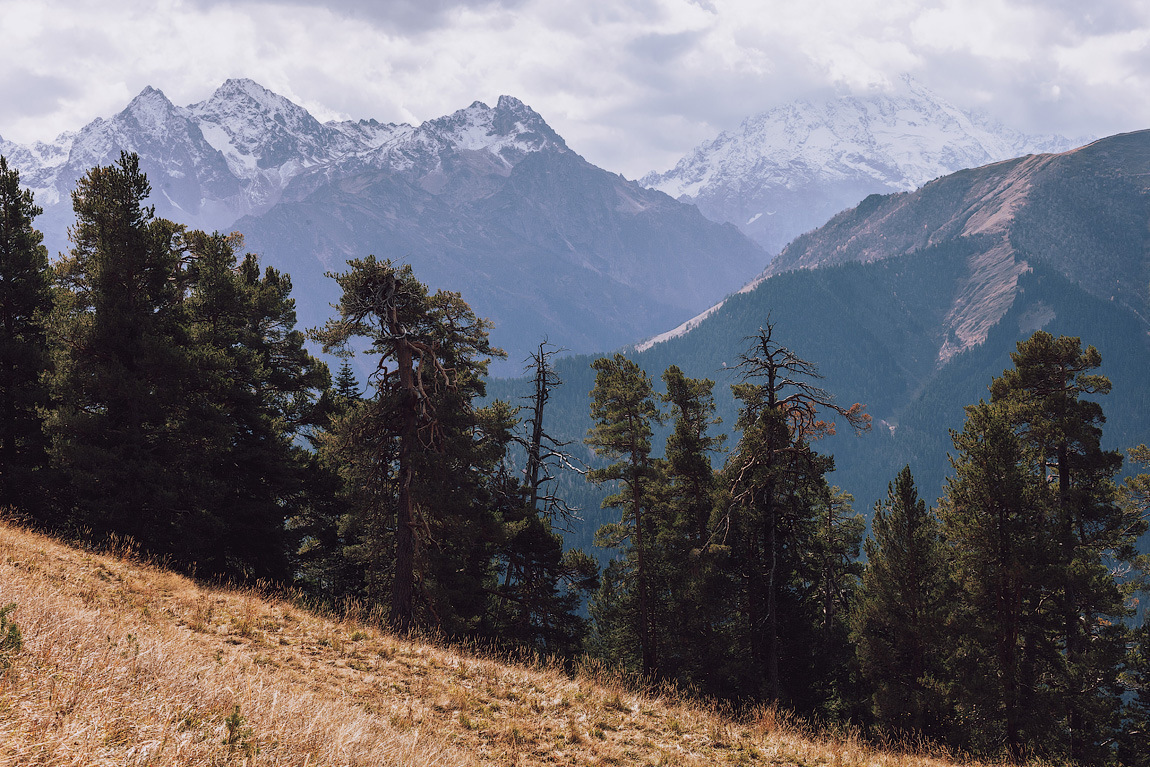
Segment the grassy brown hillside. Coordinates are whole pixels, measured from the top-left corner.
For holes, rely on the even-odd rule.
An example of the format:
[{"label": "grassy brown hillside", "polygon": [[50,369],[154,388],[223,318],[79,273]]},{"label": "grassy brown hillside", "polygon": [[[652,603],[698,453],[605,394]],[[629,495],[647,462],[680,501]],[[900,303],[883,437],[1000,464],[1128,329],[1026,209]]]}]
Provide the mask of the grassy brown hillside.
[{"label": "grassy brown hillside", "polygon": [[573,678],[556,668],[520,666],[439,645],[396,638],[351,615],[337,620],[249,592],[205,588],[188,579],[126,557],[94,554],[0,523],[0,605],[16,604],[9,614],[23,634],[22,649],[0,652],[0,765],[388,765],[943,765],[930,757],[879,753],[848,737],[836,740],[805,737],[800,727],[766,711],[739,722],[664,694],[637,694],[609,674],[588,667]]}]

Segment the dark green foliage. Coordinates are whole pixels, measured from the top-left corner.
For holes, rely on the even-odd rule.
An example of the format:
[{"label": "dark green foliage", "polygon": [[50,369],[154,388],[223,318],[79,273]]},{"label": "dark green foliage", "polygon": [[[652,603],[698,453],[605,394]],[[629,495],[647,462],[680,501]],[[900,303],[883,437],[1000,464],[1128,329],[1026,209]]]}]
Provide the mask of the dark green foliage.
[{"label": "dark green foliage", "polygon": [[334,395],[348,402],[360,399],[362,393],[360,385],[356,379],[349,363],[345,360],[340,367],[334,382]]},{"label": "dark green foliage", "polygon": [[952,435],[958,453],[940,512],[958,591],[949,627],[955,644],[947,653],[953,700],[960,724],[951,734],[966,746],[992,753],[1000,749],[1013,760],[1034,756],[1069,760],[1081,764],[1105,764],[1112,760],[1119,727],[1122,691],[1118,674],[1126,648],[1125,620],[1132,614],[1119,574],[1129,569],[1138,536],[1147,530],[1144,511],[1128,494],[1121,504],[1113,479],[1122,459],[1101,447],[1102,410],[1097,402],[1083,397],[1108,393],[1111,381],[1092,372],[1102,361],[1094,347],[1082,350],[1079,339],[1037,331],[1010,356],[1014,365],[991,383],[992,402],[968,407],[965,431]]},{"label": "dark green foliage", "polygon": [[[613,358],[601,358],[591,363],[596,372],[595,387],[592,391],[591,414],[595,424],[589,431],[586,441],[597,454],[615,462],[588,473],[588,480],[596,484],[615,483],[618,491],[604,499],[603,507],[621,509],[621,521],[603,525],[596,534],[596,545],[622,550],[624,556],[604,572],[598,611],[607,610],[620,617],[607,619],[611,623],[621,622],[638,638],[639,668],[645,673],[653,673],[658,666],[658,637],[654,625],[652,591],[655,587],[652,570],[658,568],[652,553],[654,532],[651,513],[661,469],[651,458],[652,424],[661,420],[650,378],[632,361],[617,353]],[[625,658],[624,647],[616,644],[612,636],[618,629],[612,629],[610,634],[599,634],[600,652]]]},{"label": "dark green foliage", "polygon": [[1119,739],[1118,754],[1121,764],[1130,767],[1147,767],[1150,763],[1150,623],[1144,619],[1132,633],[1129,653],[1125,665],[1124,681],[1132,693],[1125,708],[1122,732]]},{"label": "dark green foliage", "polygon": [[0,155],[0,508],[14,508],[45,520],[50,483],[47,479],[47,440],[43,430],[42,411],[49,406],[49,395],[43,379],[49,368],[46,322],[52,306],[47,253],[41,243],[42,235],[33,228],[33,219],[43,211],[35,205],[30,191],[20,189],[18,171],[9,168],[6,158]]},{"label": "dark green foliage", "polygon": [[1116,672],[1125,648],[1121,620],[1129,615],[1120,584],[1111,570],[1113,563],[1131,560],[1138,537],[1147,529],[1144,518],[1117,503],[1114,477],[1123,462],[1119,453],[1101,449],[1102,407],[1087,397],[1110,393],[1111,383],[1106,377],[1089,372],[1101,366],[1101,356],[1093,346],[1082,349],[1079,339],[1037,331],[1011,355],[1014,366],[992,382],[992,401],[1004,407],[1027,448],[1024,460],[1033,474],[1046,480],[1050,539],[1047,546],[1053,569],[1048,584],[1054,591],[1052,617],[1062,625],[1057,634],[1061,657],[1051,681],[1065,738],[1055,747],[1077,762],[1096,764],[1105,762],[1120,706]]},{"label": "dark green foliage", "polygon": [[834,431],[833,421],[824,420],[824,412],[843,420],[857,432],[869,427],[869,418],[858,404],[845,408],[834,404],[832,396],[813,383],[819,376],[816,366],[776,341],[773,323],[766,323],[753,338],[739,365],[745,380],[731,388],[743,404],[736,426],[743,432],[723,471],[730,496],[718,523],[731,547],[731,571],[737,575],[739,615],[738,652],[744,653],[746,676],[741,694],[794,705],[807,710],[834,704],[840,693],[835,684],[822,676],[830,667],[817,656],[826,651],[832,630],[826,619],[834,605],[843,606],[836,593],[849,586],[840,577],[852,575],[829,565],[857,556],[862,523],[853,523],[853,533],[839,526],[848,515],[827,506],[833,501],[824,475],[833,469],[834,461],[813,451],[809,442]]},{"label": "dark green foliage", "polygon": [[940,515],[953,560],[953,573],[960,590],[954,629],[959,643],[952,658],[959,722],[955,732],[964,732],[971,741],[965,745],[992,752],[1001,749],[1015,762],[1032,753],[1050,736],[1049,693],[1040,682],[1049,651],[1045,641],[1053,627],[1043,613],[1050,592],[1051,560],[1047,543],[1050,534],[1045,481],[1029,471],[1024,461],[1024,448],[1003,407],[984,403],[968,407],[965,430],[952,436],[958,455],[952,460],[955,476],[949,480]]},{"label": "dark green foliage", "polygon": [[713,380],[687,378],[677,366],[670,366],[662,376],[667,391],[662,400],[671,406],[672,431],[665,446],[665,485],[655,523],[654,546],[663,565],[659,574],[657,623],[661,634],[661,674],[720,697],[725,688],[723,657],[725,610],[723,603],[732,583],[723,567],[727,549],[719,544],[712,518],[720,492],[719,478],[712,467],[712,457],[719,453],[727,435],[711,435],[710,430],[719,424],[712,396]]},{"label": "dark green foliage", "polygon": [[[502,463],[491,481],[493,500],[503,535],[495,555],[498,583],[492,591],[488,634],[499,642],[533,648],[545,654],[571,656],[581,649],[587,631],[586,620],[575,614],[587,592],[598,588],[598,568],[593,559],[576,548],[563,552],[563,539],[552,527],[557,519],[563,526],[572,522],[573,512],[562,497],[553,492],[556,475],[572,462],[565,443],[550,437],[545,424],[547,406],[553,391],[562,384],[550,360],[558,352],[544,340],[531,356],[528,370],[533,373],[534,390],[529,397],[523,437],[513,437],[508,425],[500,431],[509,435],[507,447],[521,446],[524,454],[523,482],[513,481],[508,463]],[[505,403],[496,400],[485,412],[509,425],[515,416]]]},{"label": "dark green foliage", "polygon": [[944,701],[945,670],[943,652],[948,606],[947,564],[938,520],[919,497],[909,465],[904,468],[889,487],[887,499],[875,505],[871,534],[865,545],[867,564],[852,618],[852,638],[856,645],[862,676],[870,690],[874,720],[886,728],[938,738],[945,735],[948,720]]},{"label": "dark green foliage", "polygon": [[296,329],[290,279],[270,267],[262,271],[254,254],[236,258],[243,241],[194,231],[185,236],[191,290],[183,305],[188,332],[187,349],[193,372],[189,388],[189,421],[183,428],[200,441],[200,449],[188,458],[188,469],[199,476],[204,537],[196,555],[199,570],[253,579],[287,580],[292,574],[289,553],[293,547],[284,524],[301,506],[309,459],[293,441],[315,417],[315,392],[327,387],[327,368],[304,351],[304,334]]},{"label": "dark green foliage", "polygon": [[[1120,763],[1134,767],[1150,767],[1150,622],[1147,612],[1143,606],[1133,623],[1136,627],[1132,632],[1122,680],[1129,694],[1123,714],[1122,732],[1119,739],[1118,752]],[[1150,474],[1143,472],[1126,479],[1121,490],[1120,502],[1126,512],[1146,520],[1150,514]],[[1139,596],[1144,598],[1150,591],[1147,580],[1150,575],[1150,562],[1144,554],[1137,562],[1138,577],[1132,580],[1139,588]],[[1144,443],[1128,451],[1130,460],[1144,468],[1150,465],[1150,451]]]},{"label": "dark green foliage", "polygon": [[153,553],[171,555],[183,548],[176,518],[199,511],[187,503],[198,495],[191,486],[196,480],[179,469],[198,447],[174,426],[188,421],[189,360],[182,352],[188,343],[181,305],[186,284],[177,244],[179,229],[142,206],[151,189],[134,155],[124,154],[116,165],[94,168],[78,182],[73,198],[77,221],[71,232],[74,250],[55,267],[60,288],[53,318],[56,365],[52,383],[58,407],[50,421],[53,458],[69,477],[76,504],[75,521],[101,536],[113,533],[130,536]]},{"label": "dark green foliage", "polygon": [[254,730],[248,726],[246,718],[241,714],[240,705],[235,705],[233,711],[224,721],[226,733],[221,743],[229,748],[229,752],[237,752],[248,757],[254,756],[260,750],[252,741]]},{"label": "dark green foliage", "polygon": [[441,291],[431,295],[409,269],[370,257],[349,262],[349,271],[334,276],[343,290],[338,317],[314,333],[327,350],[345,347],[352,338],[364,338],[378,357],[375,394],[335,421],[324,448],[339,464],[349,490],[351,512],[342,530],[349,540],[347,555],[363,569],[363,593],[374,601],[388,600],[391,622],[402,631],[418,625],[437,626],[453,635],[475,631],[484,613],[483,589],[491,574],[490,548],[498,534],[495,518],[483,503],[484,483],[503,457],[508,422],[483,424],[471,401],[483,395],[483,376],[489,356],[501,354],[487,342],[488,322],[477,318],[458,294]]},{"label": "dark green foliage", "polygon": [[71,523],[96,535],[130,536],[148,552],[202,573],[245,579],[286,579],[293,575],[285,524],[301,501],[306,460],[293,441],[312,417],[315,389],[327,386],[327,369],[307,354],[295,322],[290,279],[270,268],[262,273],[254,255],[237,258],[238,239],[183,230],[142,207],[150,189],[134,155],[124,154],[116,165],[95,168],[79,182],[73,200],[77,216],[73,252],[56,267],[59,288],[53,318],[56,365],[51,383],[59,406],[50,419],[53,458],[71,488]]},{"label": "dark green foliage", "polygon": [[12,656],[20,652],[23,648],[23,639],[22,634],[18,626],[10,616],[11,612],[17,608],[14,602],[0,608],[0,669],[6,669],[10,667]]},{"label": "dark green foliage", "polygon": [[853,666],[854,647],[851,642],[849,619],[856,600],[860,581],[864,568],[858,558],[866,525],[863,516],[853,511],[853,496],[835,487],[824,486],[824,491],[813,508],[817,527],[811,549],[812,597],[816,607],[817,639],[814,645],[816,654],[810,664],[815,670],[813,696],[820,714],[836,720],[846,720],[857,716],[861,696]]},{"label": "dark green foliage", "polygon": [[535,649],[543,654],[569,657],[580,651],[587,631],[586,621],[577,614],[582,596],[598,586],[598,568],[590,557],[577,550],[563,551],[562,538],[551,529],[548,517],[522,502],[523,495],[519,483],[506,473],[500,471],[495,478],[495,509],[503,535],[495,554],[496,582],[491,592],[488,622],[483,632],[501,644]]}]

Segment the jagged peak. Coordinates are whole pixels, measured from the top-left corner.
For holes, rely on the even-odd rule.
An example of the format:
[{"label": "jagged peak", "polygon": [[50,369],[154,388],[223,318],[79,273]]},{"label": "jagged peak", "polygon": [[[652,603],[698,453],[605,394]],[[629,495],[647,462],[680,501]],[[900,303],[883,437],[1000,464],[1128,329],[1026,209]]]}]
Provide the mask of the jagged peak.
[{"label": "jagged peak", "polygon": [[124,111],[134,111],[146,105],[151,106],[160,106],[173,111],[177,108],[162,91],[150,85],[144,87],[140,93],[131,100]]},{"label": "jagged peak", "polygon": [[[172,103],[162,91],[148,85],[110,122],[114,125],[126,119],[133,120],[150,131],[164,131],[173,120],[186,116],[186,112]],[[108,123],[99,118],[84,129],[100,126]]]},{"label": "jagged peak", "polygon": [[506,95],[500,95],[498,99],[496,109],[502,110],[519,111],[525,111],[536,114],[533,110],[522,101],[514,96]]},{"label": "jagged peak", "polygon": [[233,98],[237,95],[246,95],[258,99],[273,98],[287,100],[253,80],[249,78],[227,78],[213,93],[212,98]]},{"label": "jagged peak", "polygon": [[467,107],[446,116],[426,121],[419,129],[422,133],[435,135],[461,149],[474,150],[486,150],[501,154],[512,148],[526,153],[550,147],[566,149],[564,140],[555,133],[541,116],[517,98],[504,95],[499,97],[495,109],[480,101],[474,101]]},{"label": "jagged peak", "polygon": [[188,107],[194,112],[205,116],[218,113],[253,112],[268,115],[290,115],[296,119],[319,124],[306,109],[277,93],[248,78],[229,78],[206,100]]}]

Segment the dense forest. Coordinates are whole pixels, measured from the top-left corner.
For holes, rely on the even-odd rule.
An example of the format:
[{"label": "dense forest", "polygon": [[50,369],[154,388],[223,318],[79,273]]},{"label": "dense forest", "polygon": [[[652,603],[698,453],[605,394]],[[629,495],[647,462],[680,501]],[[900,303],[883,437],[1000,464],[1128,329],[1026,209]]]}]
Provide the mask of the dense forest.
[{"label": "dense forest", "polygon": [[[1118,480],[1125,456],[1102,447],[1103,404],[1111,387],[1096,349],[1077,338],[1038,331],[1020,344],[984,399],[966,406],[964,427],[951,433],[951,470],[937,508],[926,506],[908,466],[890,478],[886,498],[875,505],[870,534],[849,493],[828,482],[836,459],[815,449],[837,431],[865,431],[872,425],[865,404],[840,404],[821,384],[816,361],[803,358],[766,316],[735,365],[737,414],[730,435],[720,431],[713,382],[667,365],[660,385],[624,354],[594,360],[589,429],[581,445],[566,443],[549,430],[551,397],[560,385],[553,348],[542,342],[528,364],[533,391],[522,406],[486,396],[490,326],[456,293],[428,290],[408,267],[365,255],[334,275],[342,296],[324,327],[297,329],[289,278],[244,251],[241,237],[186,230],[144,206],[151,190],[135,156],[124,154],[116,165],[94,168],[76,184],[71,252],[51,264],[33,223],[40,209],[0,157],[0,506],[29,524],[92,543],[129,539],[147,554],[200,577],[296,588],[323,602],[357,601],[396,631],[422,631],[565,658],[588,653],[647,678],[738,706],[767,701],[828,723],[853,723],[880,737],[923,738],[979,755],[1100,765],[1150,765],[1150,627],[1135,616],[1148,565],[1134,548],[1150,513],[1150,473]],[[560,533],[572,520],[558,478],[573,471],[606,490],[613,521],[599,527],[595,542],[616,552],[602,572],[589,554],[564,547]],[[362,386],[345,360],[334,376],[305,347],[309,339],[337,359],[366,354],[374,370]],[[582,469],[574,448],[593,451],[595,468]],[[1150,464],[1150,449],[1130,449],[1131,463]]]}]

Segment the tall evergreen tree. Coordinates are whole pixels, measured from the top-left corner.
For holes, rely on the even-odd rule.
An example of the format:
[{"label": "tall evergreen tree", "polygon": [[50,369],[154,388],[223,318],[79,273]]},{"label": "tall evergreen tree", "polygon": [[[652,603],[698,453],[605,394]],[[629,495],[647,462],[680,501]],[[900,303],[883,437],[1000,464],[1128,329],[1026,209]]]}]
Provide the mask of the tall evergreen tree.
[{"label": "tall evergreen tree", "polygon": [[490,550],[481,546],[495,535],[493,518],[476,511],[482,477],[491,475],[502,456],[503,443],[480,430],[473,400],[483,395],[487,358],[500,352],[487,341],[488,321],[478,319],[458,294],[441,291],[431,295],[407,267],[369,257],[349,262],[349,272],[333,275],[342,289],[339,316],[314,333],[326,351],[344,347],[352,337],[366,338],[378,359],[375,395],[337,422],[330,447],[342,458],[355,498],[348,532],[359,539],[352,552],[366,569],[369,592],[377,599],[388,593],[390,619],[397,630],[405,631],[420,623],[439,625],[450,632],[463,631],[483,614],[483,585],[490,576]]},{"label": "tall evergreen tree", "polygon": [[1027,459],[1032,471],[1052,484],[1052,532],[1057,550],[1055,569],[1058,608],[1063,626],[1060,639],[1062,658],[1057,692],[1066,734],[1065,754],[1075,762],[1098,764],[1106,760],[1120,706],[1117,670],[1125,646],[1119,627],[1127,612],[1122,589],[1108,566],[1108,559],[1129,560],[1145,524],[1117,504],[1114,477],[1122,463],[1119,453],[1101,449],[1101,427],[1105,420],[1100,403],[1086,397],[1109,393],[1112,384],[1106,377],[1090,372],[1100,366],[1101,358],[1094,346],[1083,350],[1079,339],[1037,331],[1011,355],[1014,366],[991,384],[992,401],[1005,407],[1027,450]]},{"label": "tall evergreen tree", "polygon": [[0,508],[17,508],[43,519],[46,513],[47,479],[47,444],[41,412],[49,405],[48,392],[43,380],[49,366],[46,323],[52,304],[47,253],[42,244],[42,235],[33,228],[33,220],[43,211],[34,204],[32,192],[20,188],[18,171],[9,168],[5,157],[0,156]]},{"label": "tall evergreen tree", "polygon": [[[1150,767],[1150,612],[1143,608],[1133,622],[1123,679],[1128,693],[1118,747],[1118,762],[1129,767]],[[1143,472],[1125,479],[1120,498],[1121,504],[1130,515],[1146,520],[1150,515],[1150,474]],[[1131,579],[1140,589],[1142,598],[1150,592],[1147,581],[1150,576],[1150,558],[1143,555],[1137,563],[1137,577]],[[1130,462],[1150,467],[1150,449],[1143,443],[1129,451]]]},{"label": "tall evergreen tree", "polygon": [[810,553],[812,582],[811,596],[816,606],[818,628],[817,641],[811,644],[817,655],[811,662],[816,671],[814,682],[819,708],[824,715],[841,720],[852,716],[858,704],[857,681],[852,669],[853,653],[849,635],[849,615],[854,606],[863,568],[859,558],[865,525],[864,517],[853,510],[853,496],[836,487],[827,486],[824,480],[824,490],[814,507],[816,527]]},{"label": "tall evergreen tree", "polygon": [[1125,664],[1126,683],[1129,687],[1130,695],[1125,707],[1123,726],[1118,745],[1118,763],[1127,767],[1150,767],[1150,621],[1143,617],[1132,630],[1129,654]]},{"label": "tall evergreen tree", "polygon": [[341,364],[334,383],[334,391],[335,395],[345,402],[349,403],[360,399],[362,393],[360,385],[355,376],[349,363],[345,360]]},{"label": "tall evergreen tree", "polygon": [[75,248],[56,268],[60,288],[52,324],[57,356],[52,382],[58,406],[50,423],[53,458],[72,484],[75,524],[100,535],[129,535],[152,554],[170,557],[177,565],[227,577],[285,579],[293,575],[286,521],[301,500],[304,459],[294,440],[309,419],[317,390],[327,386],[327,369],[304,351],[302,333],[296,330],[290,279],[271,268],[262,272],[255,256],[237,257],[240,238],[186,231],[143,206],[150,189],[134,155],[122,154],[117,165],[95,168],[78,183],[73,199],[77,222],[71,233]]},{"label": "tall evergreen tree", "polygon": [[[782,673],[784,655],[795,654],[791,671],[803,665],[814,636],[812,608],[806,592],[813,580],[803,553],[811,549],[815,532],[814,508],[827,491],[824,475],[833,469],[833,459],[815,454],[809,442],[834,431],[834,421],[824,420],[824,412],[844,420],[858,432],[869,428],[869,418],[859,403],[845,408],[835,404],[832,395],[817,386],[818,368],[775,340],[773,324],[767,323],[741,357],[740,369],[745,380],[731,388],[742,405],[736,426],[743,433],[724,470],[731,498],[720,524],[729,531],[735,550],[732,554],[741,582],[740,601],[744,615],[745,650],[752,676],[759,680],[749,694],[772,700],[789,699],[807,694],[810,679],[793,679],[785,686]],[[783,640],[784,612],[794,612],[794,622],[788,626],[787,647]],[[793,628],[803,625],[813,634],[800,638]]]},{"label": "tall evergreen tree", "polygon": [[662,673],[713,695],[720,695],[732,671],[724,660],[724,630],[728,614],[724,598],[731,584],[723,569],[728,548],[717,544],[711,522],[721,486],[712,465],[712,457],[720,451],[726,435],[711,435],[711,428],[718,425],[712,393],[714,381],[688,378],[674,364],[661,376],[667,389],[662,401],[670,405],[674,427],[667,439],[665,451],[666,485],[661,503],[665,508],[655,518],[654,541],[666,566],[660,575],[661,607],[658,623],[662,647]]},{"label": "tall evergreen tree", "polygon": [[197,494],[188,490],[189,476],[179,470],[197,446],[187,443],[173,424],[186,422],[188,376],[182,308],[186,279],[180,268],[179,227],[156,216],[144,203],[151,189],[135,156],[124,153],[115,165],[96,167],[79,180],[72,197],[77,220],[71,231],[73,250],[55,268],[61,289],[53,315],[54,346],[57,352],[52,386],[58,406],[49,423],[54,461],[69,475],[76,504],[75,522],[98,534],[128,534],[156,554],[171,554],[181,549],[177,521],[183,514],[196,512],[186,502]]},{"label": "tall evergreen tree", "polygon": [[940,514],[960,595],[952,627],[958,644],[951,658],[955,700],[959,717],[953,733],[967,736],[965,746],[991,752],[1002,751],[1015,764],[1040,750],[1055,732],[1051,720],[1051,694],[1044,681],[1053,668],[1048,641],[1054,626],[1044,610],[1052,596],[1053,566],[1048,543],[1052,530],[1049,512],[1049,493],[1043,477],[1030,472],[1023,446],[1004,407],[983,402],[969,407],[963,432],[951,433],[958,455],[951,459],[955,475],[948,480]]},{"label": "tall evergreen tree", "polygon": [[[652,583],[653,550],[651,513],[655,487],[659,479],[659,467],[651,455],[652,424],[661,420],[650,378],[636,363],[620,354],[611,358],[600,358],[591,363],[596,372],[596,382],[591,394],[591,416],[596,421],[585,440],[599,455],[616,461],[607,467],[595,469],[588,473],[588,479],[597,484],[616,481],[619,490],[602,501],[604,508],[620,508],[621,522],[602,526],[596,536],[597,545],[625,551],[623,559],[614,561],[604,574],[598,605],[597,626],[611,632],[634,633],[640,650],[640,667],[644,673],[655,673],[658,667],[657,636],[653,626]],[[632,643],[607,640],[605,650],[615,653]]]},{"label": "tall evergreen tree", "polygon": [[254,254],[238,258],[242,237],[192,232],[185,236],[191,290],[183,305],[188,331],[187,352],[192,362],[189,421],[182,429],[200,435],[204,446],[192,462],[201,483],[201,504],[205,538],[194,553],[199,570],[237,577],[285,580],[293,574],[289,554],[294,547],[285,524],[300,506],[309,461],[295,441],[315,415],[315,394],[328,384],[327,367],[305,352],[303,332],[297,330],[290,278],[269,267],[262,271]]},{"label": "tall evergreen tree", "polygon": [[[513,480],[506,462],[493,479],[493,496],[503,533],[496,556],[499,582],[493,591],[489,632],[499,641],[532,648],[548,654],[572,655],[582,649],[587,630],[586,620],[577,615],[581,595],[598,587],[598,568],[593,559],[580,550],[563,551],[563,541],[552,525],[557,518],[566,526],[575,514],[554,490],[555,472],[573,461],[565,449],[566,443],[553,439],[546,429],[545,413],[552,391],[562,383],[550,360],[558,351],[544,340],[531,356],[527,370],[534,384],[527,408],[526,433],[509,441],[508,447],[522,446],[526,458],[522,482]],[[508,404],[496,402],[491,406],[492,412],[511,412]]]},{"label": "tall evergreen tree", "polygon": [[872,709],[876,721],[885,727],[941,739],[945,734],[943,639],[946,633],[948,576],[939,522],[919,496],[909,466],[905,466],[889,486],[886,500],[876,503],[872,520],[872,535],[865,543],[867,564],[851,624],[862,675],[871,690]]}]

